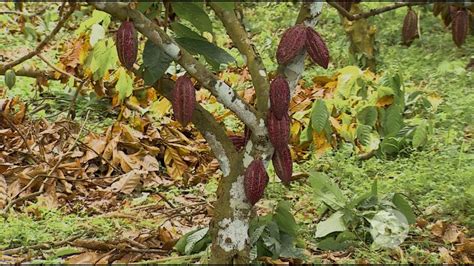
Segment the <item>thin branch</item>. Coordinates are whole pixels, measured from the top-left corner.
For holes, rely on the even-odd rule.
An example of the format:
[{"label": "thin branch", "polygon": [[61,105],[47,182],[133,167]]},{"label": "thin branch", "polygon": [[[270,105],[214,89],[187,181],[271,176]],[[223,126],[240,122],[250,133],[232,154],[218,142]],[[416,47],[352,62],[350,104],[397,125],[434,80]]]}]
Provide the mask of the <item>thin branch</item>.
[{"label": "thin branch", "polygon": [[162,48],[164,52],[179,64],[205,88],[209,90],[217,99],[221,103],[236,114],[245,124],[249,126],[253,133],[261,136],[265,136],[265,130],[259,126],[260,122],[256,115],[255,109],[238,96],[230,86],[218,79],[218,77],[212,73],[202,64],[193,57],[190,53],[183,49],[157,25],[137,10],[131,9],[127,3],[117,3],[89,1],[90,4],[100,10],[110,14],[114,17],[123,20],[128,18],[134,21],[134,24],[138,31],[140,32],[156,45]]},{"label": "thin branch", "polygon": [[346,18],[351,21],[362,19],[377,15],[386,12],[403,7],[407,6],[411,6],[422,5],[431,4],[428,2],[398,2],[390,5],[375,9],[371,9],[370,11],[364,13],[356,14],[351,14],[335,1],[327,1],[327,3],[335,8]]},{"label": "thin branch", "polygon": [[226,29],[227,33],[232,40],[235,46],[237,47],[241,54],[245,56],[256,94],[257,98],[257,108],[261,113],[265,114],[268,108],[269,86],[266,69],[258,52],[252,44],[248,35],[244,27],[233,11],[228,11],[223,8],[216,2],[208,2],[208,5],[212,8],[223,24]]},{"label": "thin branch", "polygon": [[79,82],[83,82],[84,81],[77,77],[63,70],[52,64],[52,63],[40,53],[36,55],[44,62],[53,69],[58,72],[69,77],[70,77]]},{"label": "thin branch", "polygon": [[10,249],[5,250],[0,252],[1,254],[6,255],[12,255],[17,254],[31,250],[51,249],[53,247],[61,246],[69,243],[70,242],[75,240],[82,236],[84,234],[78,234],[80,235],[73,236],[65,240],[57,241],[55,242],[51,242],[41,243],[29,246]]},{"label": "thin branch", "polygon": [[0,66],[0,71],[9,69],[39,54],[44,47],[48,44],[64,25],[67,20],[74,11],[75,9],[75,4],[71,4],[69,11],[66,14],[58,23],[51,33],[32,51],[25,55],[13,61],[2,66]]}]

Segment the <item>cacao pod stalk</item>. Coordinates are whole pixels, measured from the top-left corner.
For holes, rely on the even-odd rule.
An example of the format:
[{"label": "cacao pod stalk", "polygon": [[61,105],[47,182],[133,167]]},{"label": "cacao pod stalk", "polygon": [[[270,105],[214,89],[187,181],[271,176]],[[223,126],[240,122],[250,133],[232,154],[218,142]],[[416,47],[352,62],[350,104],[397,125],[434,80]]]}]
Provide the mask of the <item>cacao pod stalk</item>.
[{"label": "cacao pod stalk", "polygon": [[305,30],[305,26],[298,24],[286,30],[283,35],[278,46],[276,55],[278,64],[285,65],[287,64],[298,55],[300,54],[305,46],[306,38]]},{"label": "cacao pod stalk", "polygon": [[328,68],[329,60],[329,52],[327,47],[324,41],[320,35],[311,27],[306,27],[306,45],[307,51],[312,61],[326,69]]},{"label": "cacao pod stalk", "polygon": [[250,163],[245,172],[244,179],[244,188],[246,196],[250,204],[253,205],[257,202],[263,197],[265,188],[269,180],[269,178],[262,160],[260,159],[256,159]]},{"label": "cacao pod stalk", "polygon": [[290,90],[289,85],[285,78],[281,76],[277,76],[272,82],[271,81],[269,94],[270,102],[270,107],[274,114],[277,119],[280,120],[282,119],[284,115],[288,113],[290,98]]},{"label": "cacao pod stalk", "polygon": [[288,147],[284,147],[286,148],[280,150],[276,149],[275,150],[272,159],[272,161],[275,171],[276,174],[284,184],[288,185],[291,181],[292,173],[293,172],[292,167],[292,161],[290,149]]},{"label": "cacao pod stalk", "polygon": [[176,81],[175,87],[172,93],[172,106],[174,113],[176,119],[184,126],[191,122],[193,113],[196,105],[195,94],[195,90],[192,82],[190,78],[185,75],[179,77]]},{"label": "cacao pod stalk", "polygon": [[122,65],[128,69],[132,69],[135,62],[137,58],[138,48],[138,42],[137,33],[134,26],[133,22],[129,21],[124,21],[120,26],[116,34],[116,43],[117,53],[120,61]]},{"label": "cacao pod stalk", "polygon": [[465,41],[469,33],[469,15],[467,10],[463,9],[462,9],[458,11],[457,11],[452,22],[452,37],[455,44],[460,48]]}]

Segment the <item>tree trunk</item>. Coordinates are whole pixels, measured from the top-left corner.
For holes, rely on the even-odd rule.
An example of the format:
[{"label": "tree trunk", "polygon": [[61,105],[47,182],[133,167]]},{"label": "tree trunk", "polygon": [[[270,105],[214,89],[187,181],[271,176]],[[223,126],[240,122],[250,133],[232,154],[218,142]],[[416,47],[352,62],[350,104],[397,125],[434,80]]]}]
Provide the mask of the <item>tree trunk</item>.
[{"label": "tree trunk", "polygon": [[250,250],[249,225],[251,214],[251,207],[247,201],[244,190],[244,167],[241,157],[231,163],[230,175],[221,177],[217,191],[217,199],[212,220],[210,226],[210,232],[212,240],[210,264],[247,264],[250,260],[249,254]]},{"label": "tree trunk", "polygon": [[[352,57],[359,67],[363,68],[367,68],[373,72],[377,71],[376,70],[376,60],[375,55],[376,51],[375,46],[375,39],[376,27],[368,23],[367,19],[360,19],[353,21],[351,21],[342,16],[341,17],[343,26],[348,37],[350,42],[349,52]],[[354,14],[362,13],[362,11],[359,4],[354,3],[349,13]]]}]

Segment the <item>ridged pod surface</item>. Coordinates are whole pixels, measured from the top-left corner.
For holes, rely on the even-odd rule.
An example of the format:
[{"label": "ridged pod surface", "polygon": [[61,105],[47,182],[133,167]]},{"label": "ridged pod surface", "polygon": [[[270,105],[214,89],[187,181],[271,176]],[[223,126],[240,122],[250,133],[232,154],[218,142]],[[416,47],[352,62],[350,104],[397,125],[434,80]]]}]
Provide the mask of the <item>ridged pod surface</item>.
[{"label": "ridged pod surface", "polygon": [[236,135],[232,135],[228,137],[232,142],[236,150],[239,151],[244,147],[245,143],[245,137],[243,136]]},{"label": "ridged pod surface", "polygon": [[250,163],[245,172],[244,181],[244,188],[246,196],[250,204],[253,205],[257,202],[263,197],[265,188],[269,180],[268,174],[266,172],[265,167],[262,160],[256,159]]},{"label": "ridged pod surface", "polygon": [[16,76],[15,72],[11,69],[8,69],[5,73],[4,75],[5,81],[6,86],[10,89],[15,85],[16,81]]},{"label": "ridged pod surface", "polygon": [[276,175],[278,176],[283,183],[288,184],[291,182],[292,172],[293,174],[292,165],[292,161],[290,149],[287,147],[283,148],[285,149],[277,150],[276,148],[272,158],[272,162],[275,170]]},{"label": "ridged pod surface", "polygon": [[133,22],[128,21],[124,21],[119,28],[116,33],[116,46],[119,59],[122,65],[131,70],[137,58],[138,48],[138,42],[137,33],[134,26]]},{"label": "ridged pod surface", "polygon": [[453,40],[458,47],[460,47],[465,41],[469,33],[469,15],[467,10],[463,9],[457,11],[452,22],[452,36]]},{"label": "ridged pod surface", "polygon": [[306,27],[300,24],[298,24],[286,30],[283,35],[278,46],[276,55],[278,63],[282,65],[286,65],[301,52],[305,45],[306,39],[305,29]]},{"label": "ridged pod surface", "polygon": [[192,120],[192,115],[196,104],[195,95],[195,90],[192,82],[190,78],[185,75],[179,77],[176,81],[175,87],[172,93],[172,105],[175,117],[184,127]]},{"label": "ridged pod surface", "polygon": [[324,68],[327,69],[329,62],[329,52],[327,47],[324,41],[320,35],[311,27],[306,27],[306,45],[307,51],[313,62],[314,62]]},{"label": "ridged pod surface", "polygon": [[404,44],[409,45],[411,44],[416,37],[418,37],[418,20],[417,15],[412,9],[408,9],[408,11],[404,19],[404,21],[402,31],[402,39]]},{"label": "ridged pod surface", "polygon": [[285,78],[281,76],[278,76],[271,82],[270,87],[269,95],[270,101],[270,107],[277,119],[280,120],[282,119],[284,115],[288,113],[290,98],[290,90],[289,85]]},{"label": "ridged pod surface", "polygon": [[284,115],[279,121],[270,109],[267,116],[267,125],[269,137],[270,141],[275,149],[280,150],[284,149],[288,145],[290,129],[290,119],[288,114]]}]

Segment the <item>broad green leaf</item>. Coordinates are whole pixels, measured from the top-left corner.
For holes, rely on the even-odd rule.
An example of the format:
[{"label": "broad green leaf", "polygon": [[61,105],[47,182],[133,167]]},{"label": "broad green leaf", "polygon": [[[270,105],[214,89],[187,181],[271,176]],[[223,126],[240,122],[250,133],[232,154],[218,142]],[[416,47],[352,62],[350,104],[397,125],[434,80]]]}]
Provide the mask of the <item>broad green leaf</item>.
[{"label": "broad green leaf", "polygon": [[413,147],[416,148],[424,146],[426,144],[428,132],[427,133],[427,128],[425,124],[420,124],[422,125],[417,126],[413,136],[412,143]]},{"label": "broad green leaf", "polygon": [[192,254],[196,244],[204,238],[208,232],[209,227],[205,227],[191,234],[187,237],[184,252],[187,255]]},{"label": "broad green leaf", "polygon": [[409,226],[406,217],[400,212],[396,210],[392,209],[386,210],[380,210],[374,215],[372,219],[368,219],[371,226],[370,231],[373,241],[372,245],[376,248],[382,247],[385,248],[394,248],[400,245],[406,239],[409,230]]},{"label": "broad green leaf", "polygon": [[197,28],[201,33],[206,31],[212,33],[212,23],[206,12],[201,8],[202,4],[190,2],[172,2],[172,7],[173,9],[179,17],[190,22],[193,26]]},{"label": "broad green leaf", "polygon": [[161,48],[155,45],[149,40],[146,41],[143,53],[143,61],[142,70],[144,74],[144,78],[145,84],[150,85],[154,84],[157,80],[161,78],[166,71],[170,64],[172,60]]},{"label": "broad green leaf", "polygon": [[105,34],[105,31],[103,27],[99,24],[95,24],[92,26],[90,38],[90,43],[92,47],[100,40],[104,38]]},{"label": "broad green leaf", "polygon": [[370,144],[371,138],[372,127],[367,125],[358,125],[357,130],[357,137],[359,141],[363,146],[367,146]]},{"label": "broad green leaf", "polygon": [[219,47],[214,44],[209,42],[206,40],[201,40],[183,37],[180,38],[176,38],[176,42],[185,49],[192,54],[198,54],[203,55],[208,63],[215,69],[219,69],[219,64],[227,64],[236,60],[223,49]]},{"label": "broad green leaf", "polygon": [[187,238],[194,233],[200,230],[202,230],[198,228],[191,231],[180,237],[180,238],[176,243],[174,247],[174,249],[178,251],[180,254],[184,254],[185,249],[187,241]]},{"label": "broad green leaf", "polygon": [[98,10],[93,10],[91,17],[80,24],[79,28],[78,28],[74,34],[79,35],[91,27],[95,24],[102,23],[103,29],[107,29],[110,22],[111,15],[105,12]]},{"label": "broad green leaf", "polygon": [[395,193],[392,199],[392,201],[397,208],[406,218],[409,224],[414,224],[416,221],[416,217],[411,207],[404,197],[404,196],[399,193]]},{"label": "broad green leaf", "polygon": [[290,211],[290,206],[289,202],[284,201],[280,201],[278,204],[276,211],[274,215],[274,218],[276,222],[280,228],[280,230],[286,233],[291,236],[296,237],[297,229],[297,225],[295,220],[293,216]]},{"label": "broad green leaf", "polygon": [[59,257],[68,256],[70,255],[82,253],[83,251],[77,248],[73,247],[64,247],[54,250],[54,256]]},{"label": "broad green leaf", "polygon": [[95,45],[92,52],[92,59],[90,65],[90,70],[94,73],[93,77],[95,81],[103,78],[106,72],[110,69],[114,68],[116,63],[118,59],[117,52],[113,40],[109,38],[107,39],[103,39],[98,41]]},{"label": "broad green leaf", "polygon": [[133,81],[132,79],[125,70],[125,69],[121,67],[118,72],[119,77],[116,85],[116,89],[118,92],[119,100],[122,101],[133,93]]},{"label": "broad green leaf", "polygon": [[395,136],[403,126],[403,122],[402,111],[400,107],[396,105],[392,105],[386,109],[385,112],[384,119],[382,125],[383,131],[385,136]]},{"label": "broad green leaf", "polygon": [[373,127],[376,124],[378,115],[377,112],[377,108],[374,106],[368,106],[359,111],[356,116],[358,121],[363,124]]},{"label": "broad green leaf", "polygon": [[177,22],[174,22],[170,25],[173,31],[177,36],[178,37],[182,37],[200,40],[205,41],[207,41],[207,39],[206,39],[191,29],[182,24]]},{"label": "broad green leaf", "polygon": [[355,66],[348,66],[338,71],[340,74],[338,77],[338,82],[337,89],[338,93],[346,98],[347,98],[355,92],[353,89],[357,79],[362,76],[363,73],[362,70]]},{"label": "broad green leaf", "polygon": [[324,174],[319,172],[310,172],[309,180],[314,192],[314,196],[318,199],[323,201],[327,205],[336,210],[340,209],[344,207],[347,201],[347,199],[339,188]]},{"label": "broad green leaf", "polygon": [[312,109],[311,118],[312,128],[318,132],[322,132],[325,127],[328,122],[329,124],[329,113],[326,106],[325,102],[321,99],[319,99],[314,102]]},{"label": "broad green leaf", "polygon": [[300,143],[304,143],[312,141],[312,130],[311,123],[309,123],[307,127],[303,129],[303,130],[300,135]]},{"label": "broad green leaf", "polygon": [[380,145],[381,147],[382,152],[386,154],[396,154],[400,150],[400,146],[399,142],[396,138],[392,137],[388,137],[390,138],[385,138]]},{"label": "broad green leaf", "polygon": [[341,232],[347,230],[346,226],[345,226],[342,218],[344,214],[340,211],[338,211],[334,213],[327,219],[325,221],[319,222],[316,228],[316,232],[315,236],[316,238],[320,238],[325,236],[334,232]]}]

